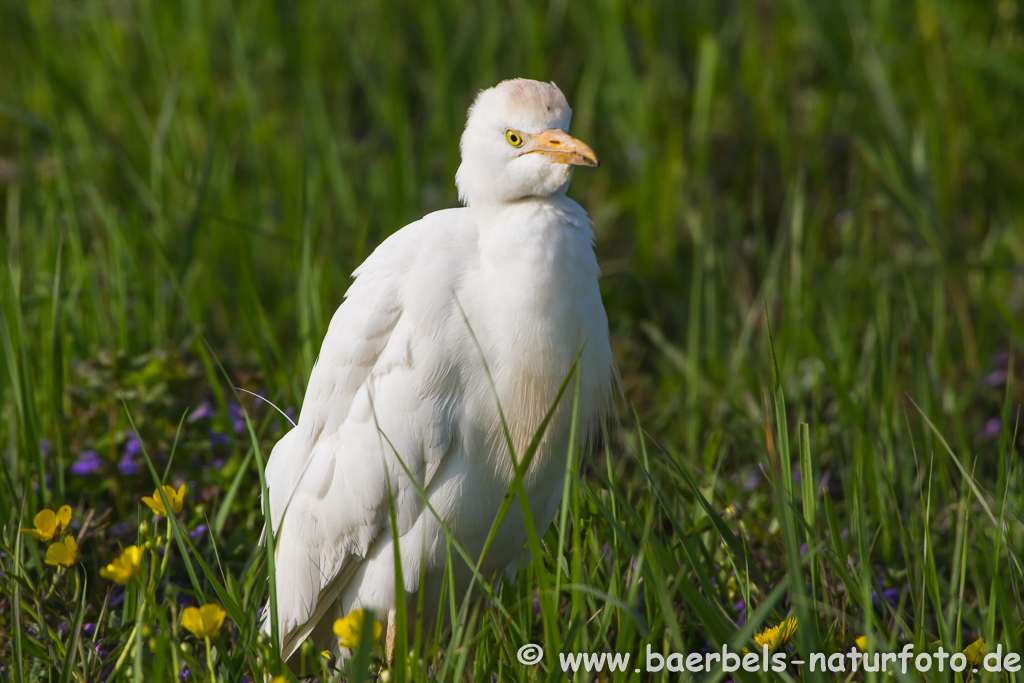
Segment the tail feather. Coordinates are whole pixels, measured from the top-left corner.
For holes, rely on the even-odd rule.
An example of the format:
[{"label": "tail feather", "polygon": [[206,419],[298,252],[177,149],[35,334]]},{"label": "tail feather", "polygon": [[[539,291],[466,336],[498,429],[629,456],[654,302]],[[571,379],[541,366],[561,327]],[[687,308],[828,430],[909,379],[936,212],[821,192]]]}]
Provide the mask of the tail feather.
[{"label": "tail feather", "polygon": [[[312,614],[302,623],[291,628],[287,631],[282,633],[281,654],[285,661],[289,660],[297,651],[301,645],[321,621],[336,604],[342,593],[359,567],[362,558],[355,556],[349,556],[343,562],[334,578],[323,588],[319,592]],[[269,622],[266,622],[265,629],[269,627]]]}]

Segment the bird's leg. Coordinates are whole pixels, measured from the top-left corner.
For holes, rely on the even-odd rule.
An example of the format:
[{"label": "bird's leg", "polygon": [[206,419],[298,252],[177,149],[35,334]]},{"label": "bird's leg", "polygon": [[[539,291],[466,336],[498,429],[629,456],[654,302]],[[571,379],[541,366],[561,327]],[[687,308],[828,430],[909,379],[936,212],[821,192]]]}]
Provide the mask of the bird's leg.
[{"label": "bird's leg", "polygon": [[389,668],[393,665],[395,652],[396,626],[396,617],[395,608],[388,609],[385,649],[385,656],[387,664]]}]

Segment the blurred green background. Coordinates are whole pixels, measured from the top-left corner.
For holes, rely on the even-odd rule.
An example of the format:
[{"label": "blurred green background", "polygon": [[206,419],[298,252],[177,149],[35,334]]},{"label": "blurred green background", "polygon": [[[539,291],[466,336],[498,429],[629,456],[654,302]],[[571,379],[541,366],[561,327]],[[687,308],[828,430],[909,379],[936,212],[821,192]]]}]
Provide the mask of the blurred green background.
[{"label": "blurred green background", "polygon": [[[355,266],[386,236],[424,213],[455,204],[454,178],[465,111],[477,90],[514,75],[555,80],[574,106],[573,132],[593,145],[605,164],[597,173],[578,173],[571,192],[594,216],[606,301],[629,398],[664,438],[695,448],[712,426],[758,411],[766,375],[765,311],[773,317],[784,367],[820,411],[831,393],[855,399],[876,431],[891,433],[901,393],[930,384],[918,400],[956,417],[977,404],[978,376],[1021,341],[1024,177],[1024,50],[1019,3],[928,0],[912,2],[607,2],[412,3],[44,2],[6,4],[0,36],[0,151],[6,263],[24,310],[25,332],[33,347],[49,337],[57,247],[65,238],[61,345],[65,364],[105,350],[130,354],[188,346],[199,331],[223,359],[263,368],[272,394],[296,405],[324,331]],[[962,447],[991,415],[978,414],[952,434]],[[39,382],[50,371],[47,353],[23,359]]]},{"label": "blurred green background", "polygon": [[[571,192],[594,217],[607,302],[630,397],[649,419],[678,439],[680,412],[716,408],[687,427],[691,440],[736,407],[723,398],[764,382],[764,306],[767,301],[789,364],[807,363],[818,340],[842,380],[855,370],[848,357],[892,360],[874,381],[893,376],[917,349],[936,380],[954,383],[947,410],[973,402],[963,386],[1019,337],[1021,309],[1024,53],[1018,2],[937,1],[788,2],[404,3],[52,2],[6,3],[0,36],[0,150],[5,254],[32,338],[46,337],[58,244],[65,237],[65,360],[93,357],[99,349],[135,353],[184,344],[198,329],[223,357],[262,366],[296,403],[331,313],[342,298],[351,270],[387,235],[427,212],[453,205],[459,134],[475,91],[511,76],[557,81],[574,106],[573,132],[596,148],[604,162],[600,172],[577,174]],[[853,394],[809,369],[806,383]],[[895,383],[884,400],[891,402],[914,385]],[[26,360],[39,373],[47,372],[45,353]]]},{"label": "blurred green background", "polygon": [[[5,473],[0,521],[9,524],[24,497],[45,503],[79,487],[63,467],[85,448],[97,448],[112,470],[128,425],[121,395],[142,425],[156,420],[157,444],[169,443],[182,410],[211,397],[224,404],[218,361],[242,384],[284,406],[298,406],[324,331],[356,265],[387,235],[428,212],[454,205],[459,135],[475,92],[516,75],[557,82],[574,108],[572,133],[594,147],[603,165],[576,175],[569,193],[593,216],[614,349],[626,387],[625,452],[636,452],[638,422],[679,462],[699,476],[704,493],[719,510],[734,505],[770,535],[779,514],[748,483],[777,465],[774,375],[785,395],[790,428],[806,421],[816,480],[801,499],[832,491],[842,526],[852,521],[874,561],[915,575],[915,534],[932,526],[946,537],[938,574],[948,580],[969,545],[997,557],[1017,556],[1006,576],[980,566],[955,612],[974,610],[978,629],[990,594],[1021,595],[1021,438],[1016,429],[1024,337],[1024,4],[1016,0],[816,0],[522,2],[305,2],[2,0],[0,19],[0,216],[3,221],[0,422]],[[922,517],[925,487],[938,510],[979,509],[957,463],[974,473],[990,507],[1001,501],[1013,522],[1006,536],[961,526],[955,516]],[[99,488],[65,496],[120,511],[146,486],[113,477]],[[154,392],[137,368],[186,379]],[[999,619],[1020,640],[1019,602]],[[281,431],[269,416],[260,431],[266,449]],[[58,490],[28,486],[49,475]],[[260,529],[250,514],[248,540]],[[773,376],[769,323],[778,370]]]}]

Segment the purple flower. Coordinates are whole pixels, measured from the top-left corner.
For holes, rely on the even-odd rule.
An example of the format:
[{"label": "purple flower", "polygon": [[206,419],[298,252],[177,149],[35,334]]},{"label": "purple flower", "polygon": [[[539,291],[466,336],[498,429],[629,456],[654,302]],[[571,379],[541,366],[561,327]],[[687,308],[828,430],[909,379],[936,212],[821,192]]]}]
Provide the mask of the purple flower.
[{"label": "purple flower", "polygon": [[1007,378],[1007,372],[1004,370],[996,370],[986,376],[983,380],[984,384],[990,387],[999,387],[1005,385]]},{"label": "purple flower", "polygon": [[119,472],[124,475],[133,475],[138,473],[139,469],[137,463],[132,457],[127,448],[126,448],[118,465]]},{"label": "purple flower", "polygon": [[228,406],[228,413],[231,423],[233,431],[237,434],[244,432],[247,428],[244,410],[238,403],[230,403]]},{"label": "purple flower", "polygon": [[296,410],[294,406],[290,406],[285,409],[285,414],[290,420],[294,425],[296,418]]},{"label": "purple flower", "polygon": [[744,599],[741,598],[733,604],[734,609],[739,610],[739,615],[736,622],[737,626],[742,627],[745,622],[746,612],[746,605]]},{"label": "purple flower", "polygon": [[70,467],[73,474],[80,476],[86,476],[94,473],[102,466],[102,462],[95,450],[86,450],[78,454],[78,458]]},{"label": "purple flower", "polygon": [[95,623],[90,622],[83,625],[83,630],[85,634],[90,636],[94,634],[96,626]]},{"label": "purple flower", "polygon": [[207,400],[203,400],[193,413],[191,413],[187,419],[187,423],[192,423],[201,419],[204,419],[212,417],[216,414]]},{"label": "purple flower", "polygon": [[50,448],[50,442],[46,439],[40,439],[39,445],[42,457],[46,458],[49,452]]},{"label": "purple flower", "polygon": [[898,600],[900,592],[898,588],[883,589],[881,596],[873,589],[871,593],[872,602],[875,607],[881,607],[883,599],[891,605],[895,606]]},{"label": "purple flower", "polygon": [[200,524],[193,530],[189,532],[189,537],[194,541],[198,541],[203,535],[207,530],[207,526],[204,524]]},{"label": "purple flower", "polygon": [[995,387],[1004,386],[1008,378],[1009,360],[1010,360],[1008,352],[1001,352],[996,355],[993,363],[994,369],[987,375],[983,378],[982,382],[989,387]]},{"label": "purple flower", "polygon": [[230,445],[231,440],[229,436],[212,429],[209,432],[211,449],[215,449],[222,446],[226,446]]},{"label": "purple flower", "polygon": [[979,438],[987,440],[998,438],[1001,428],[1001,421],[999,417],[988,419],[984,425],[979,435]]},{"label": "purple flower", "polygon": [[121,523],[111,528],[110,534],[114,537],[123,540],[127,538],[129,534],[133,531],[133,527],[127,523]]},{"label": "purple flower", "polygon": [[141,455],[142,451],[142,446],[137,435],[133,430],[129,435],[124,447],[124,453],[133,456],[131,457]]},{"label": "purple flower", "polygon": [[186,664],[181,671],[181,680],[185,681],[189,679],[190,675],[190,670]]}]

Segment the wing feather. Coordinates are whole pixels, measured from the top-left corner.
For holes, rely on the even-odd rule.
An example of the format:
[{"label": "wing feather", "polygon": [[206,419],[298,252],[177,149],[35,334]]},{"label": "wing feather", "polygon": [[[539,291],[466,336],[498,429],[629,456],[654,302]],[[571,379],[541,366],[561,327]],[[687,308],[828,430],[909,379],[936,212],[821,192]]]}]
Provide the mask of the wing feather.
[{"label": "wing feather", "polygon": [[[434,263],[421,248],[428,234],[431,240],[442,239],[457,221],[452,211],[435,213],[386,239],[355,273],[353,283],[332,320],[310,379],[298,424],[276,444],[267,465],[272,527],[275,533],[279,625],[285,658],[289,657],[343,593],[376,540],[389,533],[388,483],[394,493],[400,535],[410,531],[424,508],[417,487],[427,486],[453,439],[451,400],[455,369],[442,340],[447,311],[422,311],[414,305],[425,296],[417,288],[427,281],[436,287],[451,287],[433,271],[459,272]],[[442,290],[429,299],[451,300]]]}]

